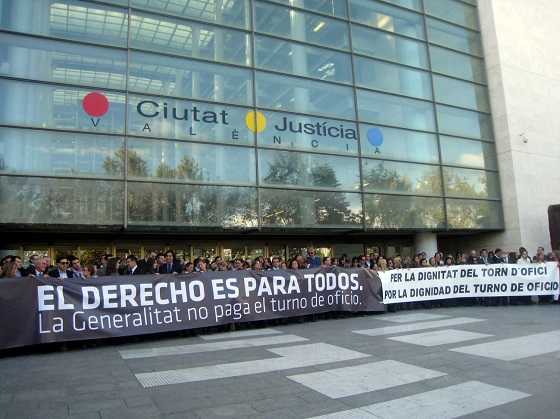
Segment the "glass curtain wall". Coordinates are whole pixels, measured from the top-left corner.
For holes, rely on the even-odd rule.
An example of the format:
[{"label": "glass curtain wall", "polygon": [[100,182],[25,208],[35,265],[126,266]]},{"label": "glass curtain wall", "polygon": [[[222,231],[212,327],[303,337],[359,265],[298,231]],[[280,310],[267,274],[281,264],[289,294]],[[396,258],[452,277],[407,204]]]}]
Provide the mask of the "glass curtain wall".
[{"label": "glass curtain wall", "polygon": [[0,0],[0,145],[0,223],[57,224],[124,227],[137,229],[166,228],[288,229],[300,228],[448,230],[502,229],[501,200],[485,71],[475,1],[453,0]]}]

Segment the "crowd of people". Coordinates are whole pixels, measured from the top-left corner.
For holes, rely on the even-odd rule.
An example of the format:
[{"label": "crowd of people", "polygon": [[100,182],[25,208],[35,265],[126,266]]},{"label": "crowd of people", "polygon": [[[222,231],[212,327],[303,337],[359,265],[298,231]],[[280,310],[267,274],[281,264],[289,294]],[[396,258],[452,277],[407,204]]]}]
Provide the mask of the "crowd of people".
[{"label": "crowd of people", "polygon": [[78,257],[71,255],[58,257],[53,265],[49,256],[32,255],[25,266],[20,256],[9,255],[2,258],[0,277],[41,277],[89,279],[109,275],[174,274],[214,271],[230,271],[249,270],[258,271],[286,269],[294,270],[323,267],[364,268],[376,271],[384,271],[405,268],[416,268],[461,265],[468,264],[491,264],[514,263],[519,264],[542,263],[549,261],[559,261],[558,254],[554,252],[546,253],[544,247],[539,247],[533,257],[529,256],[527,249],[521,247],[518,252],[507,253],[500,249],[491,250],[483,249],[466,253],[461,252],[455,255],[438,252],[429,258],[424,251],[412,257],[396,255],[392,257],[385,257],[377,253],[368,254],[350,258],[346,254],[338,258],[328,257],[320,257],[313,248],[308,248],[306,254],[286,260],[278,256],[267,258],[260,256],[252,260],[239,258],[228,260],[218,256],[211,259],[199,257],[192,261],[183,262],[177,258],[172,250],[161,253],[151,252],[143,258],[138,258],[134,255],[129,255],[118,258],[108,254],[103,255],[97,263],[90,263],[83,265]]}]

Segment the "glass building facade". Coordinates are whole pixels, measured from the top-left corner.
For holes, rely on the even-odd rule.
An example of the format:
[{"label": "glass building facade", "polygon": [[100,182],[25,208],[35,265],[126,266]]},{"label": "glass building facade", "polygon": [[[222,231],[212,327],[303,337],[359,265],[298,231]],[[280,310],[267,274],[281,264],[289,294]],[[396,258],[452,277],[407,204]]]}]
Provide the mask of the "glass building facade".
[{"label": "glass building facade", "polygon": [[483,231],[503,229],[500,192],[483,56],[475,0],[125,0],[103,1],[53,0],[0,0],[0,215],[1,225],[48,228],[76,227],[87,230],[196,232],[285,231]]}]

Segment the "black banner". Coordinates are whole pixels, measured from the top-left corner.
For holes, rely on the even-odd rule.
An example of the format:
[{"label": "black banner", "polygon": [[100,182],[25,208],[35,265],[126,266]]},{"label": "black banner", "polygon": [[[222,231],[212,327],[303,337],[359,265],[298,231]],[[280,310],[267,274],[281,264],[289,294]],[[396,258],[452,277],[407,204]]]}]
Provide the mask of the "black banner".
[{"label": "black banner", "polygon": [[333,311],[384,311],[385,307],[381,302],[381,282],[377,274],[361,269],[330,268],[326,269],[289,271],[282,270],[258,272],[252,271],[235,271],[196,273],[184,275],[156,275],[100,277],[89,281],[69,279],[39,278],[0,279],[0,349],[43,343],[125,336],[181,330],[234,323],[296,316]]}]

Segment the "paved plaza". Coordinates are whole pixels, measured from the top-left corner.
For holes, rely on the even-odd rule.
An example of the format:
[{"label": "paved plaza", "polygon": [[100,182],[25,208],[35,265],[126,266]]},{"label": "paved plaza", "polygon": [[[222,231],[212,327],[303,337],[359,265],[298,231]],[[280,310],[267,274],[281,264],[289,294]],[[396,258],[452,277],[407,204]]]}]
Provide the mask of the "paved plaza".
[{"label": "paved plaza", "polygon": [[341,318],[248,329],[189,337],[178,336],[142,339],[134,343],[71,345],[70,349],[15,356],[11,353],[0,358],[0,418],[81,418],[85,419],[126,418],[320,418],[365,419],[396,418],[411,419],[484,418],[507,419],[511,418],[560,419],[560,305],[477,307],[443,308]]}]

